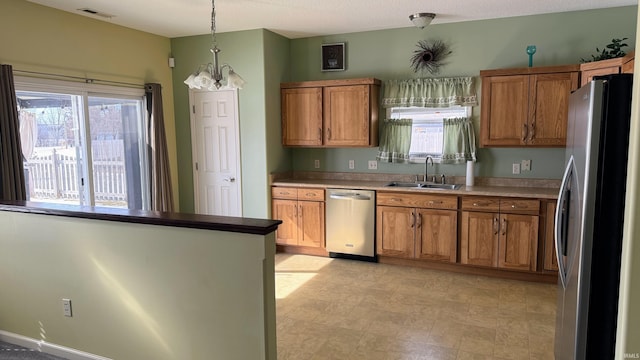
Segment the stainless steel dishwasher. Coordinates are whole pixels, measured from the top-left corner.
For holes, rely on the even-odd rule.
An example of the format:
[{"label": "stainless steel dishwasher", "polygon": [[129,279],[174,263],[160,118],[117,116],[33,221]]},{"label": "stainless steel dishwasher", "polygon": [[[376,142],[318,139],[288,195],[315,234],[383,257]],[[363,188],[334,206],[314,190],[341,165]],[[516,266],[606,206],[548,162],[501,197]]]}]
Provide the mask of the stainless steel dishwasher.
[{"label": "stainless steel dishwasher", "polygon": [[336,189],[327,189],[326,194],[326,249],[332,257],[343,257],[371,261],[376,261],[375,250],[375,192],[364,190]]}]

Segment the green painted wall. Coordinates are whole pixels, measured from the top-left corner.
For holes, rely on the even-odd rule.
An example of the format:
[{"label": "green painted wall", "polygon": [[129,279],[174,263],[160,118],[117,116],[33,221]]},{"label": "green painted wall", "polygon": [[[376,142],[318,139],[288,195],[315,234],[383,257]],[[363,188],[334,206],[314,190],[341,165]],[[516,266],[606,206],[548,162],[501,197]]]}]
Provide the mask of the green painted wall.
[{"label": "green painted wall", "polygon": [[[292,153],[291,149],[283,147],[281,143],[282,132],[281,121],[280,92],[280,83],[288,81],[290,65],[290,40],[279,35],[269,31],[265,31],[264,35],[265,47],[265,77],[266,119],[267,123],[266,130],[267,147],[266,151],[267,157],[267,167],[268,173],[290,171],[292,168]],[[270,191],[267,191],[268,200],[270,204]],[[269,211],[272,207],[268,206]]]},{"label": "green painted wall", "polygon": [[[440,39],[450,43],[453,51],[438,76],[475,76],[480,97],[479,71],[485,69],[520,67],[527,66],[528,59],[525,49],[528,44],[537,45],[537,52],[534,56],[534,66],[542,66],[579,63],[581,57],[588,58],[597,47],[601,48],[615,38],[629,37],[628,43],[633,49],[635,41],[637,6],[598,10],[573,12],[490,20],[431,25],[422,30],[413,27],[291,40],[291,81],[365,77],[375,77],[383,80],[422,77],[430,77],[430,74],[415,74],[408,66],[417,42],[423,39]],[[479,150],[479,161],[475,169],[478,176],[537,178],[561,178],[564,154],[562,149],[531,149],[513,148],[505,149],[490,148]],[[367,172],[367,160],[375,160],[377,148],[365,149],[293,149],[293,166],[296,171],[314,171],[313,160],[321,160],[321,171]],[[321,43],[346,42],[347,70],[343,72],[321,72],[319,51]],[[424,166],[418,164],[404,165],[379,163],[377,173],[422,173]],[[511,164],[523,159],[532,159],[532,171],[511,175]],[[464,175],[465,165],[436,165],[435,171],[453,175]],[[477,130],[479,125],[479,106],[474,108],[474,120]],[[348,162],[352,158],[356,163],[356,170],[348,170]]]},{"label": "green painted wall", "polygon": [[[281,148],[279,133],[279,84],[284,78],[288,62],[288,40],[271,32],[262,29],[238,32],[217,34],[218,46],[222,51],[219,56],[220,62],[231,64],[236,72],[248,82],[239,93],[239,107],[241,146],[243,213],[245,217],[267,217],[270,210],[268,184],[269,171],[290,169],[289,151]],[[182,81],[202,63],[212,62],[210,50],[211,44],[210,35],[195,36],[171,39],[172,53],[177,62],[174,71],[174,97],[176,113],[176,135],[178,139],[177,153],[181,200],[180,207],[183,212],[192,212],[194,208],[191,146],[188,98],[188,88]]]},{"label": "green painted wall", "polygon": [[178,203],[178,173],[176,154],[176,137],[175,131],[172,74],[167,62],[171,51],[170,42],[168,38],[119,26],[87,17],[46,7],[22,0],[2,0],[0,8],[0,63],[13,65],[14,70],[23,70],[141,84],[148,82],[161,83],[163,91],[163,104],[170,168],[175,202]]}]

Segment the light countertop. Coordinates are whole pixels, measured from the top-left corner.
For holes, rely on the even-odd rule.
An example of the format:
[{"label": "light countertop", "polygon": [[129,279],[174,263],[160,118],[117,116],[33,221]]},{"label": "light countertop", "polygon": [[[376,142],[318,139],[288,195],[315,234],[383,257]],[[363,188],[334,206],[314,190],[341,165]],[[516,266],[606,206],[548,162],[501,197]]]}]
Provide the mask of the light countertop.
[{"label": "light countertop", "polygon": [[403,192],[428,193],[446,195],[492,196],[525,198],[548,199],[557,199],[558,195],[558,189],[553,187],[488,186],[487,185],[467,187],[463,185],[458,189],[454,190],[440,189],[416,188],[397,188],[385,186],[389,181],[321,179],[281,179],[273,181],[272,186],[279,186],[309,188],[333,188],[356,189],[381,191],[392,192]]}]

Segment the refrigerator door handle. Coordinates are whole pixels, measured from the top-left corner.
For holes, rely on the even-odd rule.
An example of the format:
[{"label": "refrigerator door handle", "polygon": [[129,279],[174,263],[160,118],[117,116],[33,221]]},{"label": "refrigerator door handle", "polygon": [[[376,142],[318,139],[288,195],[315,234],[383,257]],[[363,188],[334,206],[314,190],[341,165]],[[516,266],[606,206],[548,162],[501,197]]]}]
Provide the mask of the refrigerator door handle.
[{"label": "refrigerator door handle", "polygon": [[556,206],[554,235],[555,241],[555,249],[560,279],[564,289],[566,287],[566,266],[564,258],[566,251],[567,222],[568,218],[570,190],[569,185],[571,179],[574,159],[572,155],[566,167],[561,186]]}]

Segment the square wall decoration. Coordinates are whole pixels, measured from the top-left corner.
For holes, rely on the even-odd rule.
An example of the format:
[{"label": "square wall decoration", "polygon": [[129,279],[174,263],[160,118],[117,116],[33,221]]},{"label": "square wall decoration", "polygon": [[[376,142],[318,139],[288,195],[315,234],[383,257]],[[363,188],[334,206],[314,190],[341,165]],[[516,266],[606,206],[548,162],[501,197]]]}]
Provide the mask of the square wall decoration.
[{"label": "square wall decoration", "polygon": [[345,43],[334,43],[330,44],[321,44],[321,71],[343,71],[346,69],[345,54]]}]

